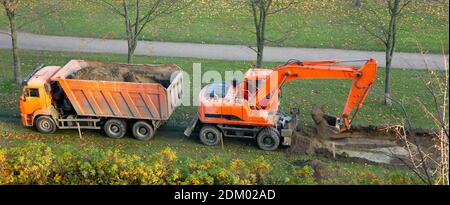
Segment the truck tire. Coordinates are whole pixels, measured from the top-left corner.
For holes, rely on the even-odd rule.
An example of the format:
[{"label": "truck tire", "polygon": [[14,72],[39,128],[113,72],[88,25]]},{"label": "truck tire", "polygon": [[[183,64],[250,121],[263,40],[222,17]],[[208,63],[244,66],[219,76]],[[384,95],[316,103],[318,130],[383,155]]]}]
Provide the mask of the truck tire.
[{"label": "truck tire", "polygon": [[48,134],[53,133],[55,132],[57,128],[55,123],[53,119],[51,117],[47,116],[39,116],[36,121],[35,123],[36,129],[40,132],[44,134]]},{"label": "truck tire", "polygon": [[126,133],[127,128],[126,121],[118,119],[111,119],[107,120],[103,127],[104,131],[108,137],[112,138],[117,139],[124,137]]},{"label": "truck tire", "polygon": [[272,151],[277,149],[280,143],[280,136],[278,132],[275,128],[264,128],[258,133],[257,138],[257,143],[260,149],[267,151]]},{"label": "truck tire", "polygon": [[202,143],[209,146],[214,146],[219,144],[221,139],[222,139],[222,133],[217,127],[210,125],[206,125],[202,127],[200,131],[200,136],[199,136]]},{"label": "truck tire", "polygon": [[148,122],[144,121],[139,121],[135,123],[134,124],[132,128],[133,135],[136,139],[140,140],[145,141],[152,139],[154,135],[154,130],[153,128]]}]

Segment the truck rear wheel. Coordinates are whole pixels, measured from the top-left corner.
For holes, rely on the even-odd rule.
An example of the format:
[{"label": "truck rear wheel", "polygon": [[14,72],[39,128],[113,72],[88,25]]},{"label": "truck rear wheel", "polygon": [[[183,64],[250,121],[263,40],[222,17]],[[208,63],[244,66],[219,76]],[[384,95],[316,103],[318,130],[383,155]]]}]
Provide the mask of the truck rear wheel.
[{"label": "truck rear wheel", "polygon": [[37,118],[35,125],[37,130],[42,133],[47,134],[54,133],[56,130],[56,125],[54,121],[51,117],[47,116],[41,116]]},{"label": "truck rear wheel", "polygon": [[210,125],[206,125],[202,127],[200,131],[200,139],[203,144],[210,146],[214,146],[219,144],[222,137],[222,133],[217,127]]},{"label": "truck rear wheel", "polygon": [[118,139],[124,137],[124,136],[126,133],[127,126],[125,121],[124,120],[116,119],[108,119],[104,125],[104,130],[107,136],[111,138]]},{"label": "truck rear wheel", "polygon": [[132,128],[133,135],[136,139],[144,141],[152,139],[154,135],[154,130],[153,128],[148,122],[144,121],[139,121],[135,123],[134,124]]},{"label": "truck rear wheel", "polygon": [[272,151],[277,149],[280,143],[280,138],[279,134],[277,130],[273,128],[264,128],[258,133],[257,138],[257,143],[259,147],[260,148],[267,151]]}]

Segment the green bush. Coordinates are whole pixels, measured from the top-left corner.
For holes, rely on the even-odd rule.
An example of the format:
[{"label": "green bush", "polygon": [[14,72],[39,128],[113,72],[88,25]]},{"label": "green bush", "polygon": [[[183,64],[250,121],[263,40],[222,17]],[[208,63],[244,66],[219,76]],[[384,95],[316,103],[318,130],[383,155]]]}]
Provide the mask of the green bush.
[{"label": "green bush", "polygon": [[314,185],[318,184],[317,180],[314,177],[314,170],[311,166],[305,165],[306,166],[298,167],[291,167],[290,173],[291,173],[289,177],[287,177],[284,179],[284,183],[289,184],[299,184],[310,185]]},{"label": "green bush", "polygon": [[83,153],[63,148],[57,152],[51,148],[39,142],[32,142],[22,147],[0,150],[0,184],[86,184],[90,185],[99,184],[112,184],[116,185],[137,184],[263,184],[273,182],[270,163],[262,157],[247,162],[237,159],[229,161],[218,157],[214,157],[198,161],[190,159],[180,160],[172,149],[164,149],[150,156],[148,160],[143,160],[140,156],[125,154],[119,150],[113,151],[105,151],[90,149]]},{"label": "green bush", "polygon": [[[53,149],[42,142],[29,142],[23,146],[12,148],[0,149],[0,184],[64,184],[75,185],[80,184],[95,185],[99,184],[118,185],[148,185],[191,185],[211,185],[215,184],[231,185],[238,184],[242,185],[263,184],[302,184],[311,185],[331,182],[314,178],[315,170],[309,166],[300,166],[288,165],[283,173],[272,167],[268,160],[261,156],[252,160],[230,159],[217,156],[196,160],[189,158],[179,158],[173,150],[167,148],[144,157],[132,154],[127,154],[119,149],[106,151],[94,148],[86,148],[81,151],[69,146],[60,146]],[[412,173],[408,174],[402,171],[387,174],[383,177],[372,171],[350,172],[345,170],[342,177],[349,178],[348,184],[420,184],[419,180]]]}]

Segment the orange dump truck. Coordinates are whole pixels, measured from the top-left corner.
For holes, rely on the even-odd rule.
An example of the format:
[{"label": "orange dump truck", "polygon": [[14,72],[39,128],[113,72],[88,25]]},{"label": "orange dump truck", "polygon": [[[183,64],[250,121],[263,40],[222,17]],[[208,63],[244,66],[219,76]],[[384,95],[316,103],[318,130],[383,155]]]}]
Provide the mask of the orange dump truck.
[{"label": "orange dump truck", "polygon": [[41,133],[51,133],[59,129],[102,129],[110,138],[122,138],[130,127],[134,138],[141,140],[147,140],[152,138],[160,125],[169,118],[176,108],[181,104],[182,94],[183,76],[180,68],[175,65],[137,65],[104,63],[79,60],[72,60],[63,67],[55,66],[41,66],[33,70],[23,83],[23,93],[20,99],[21,120],[24,126],[35,126]]}]

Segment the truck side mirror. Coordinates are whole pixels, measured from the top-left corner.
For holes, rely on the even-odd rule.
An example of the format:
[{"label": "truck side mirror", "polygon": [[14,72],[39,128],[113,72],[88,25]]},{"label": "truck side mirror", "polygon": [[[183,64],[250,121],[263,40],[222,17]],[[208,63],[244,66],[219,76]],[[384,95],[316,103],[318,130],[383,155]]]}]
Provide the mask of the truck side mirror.
[{"label": "truck side mirror", "polygon": [[23,100],[25,103],[26,99],[26,98],[28,94],[28,89],[25,89],[23,92]]}]

